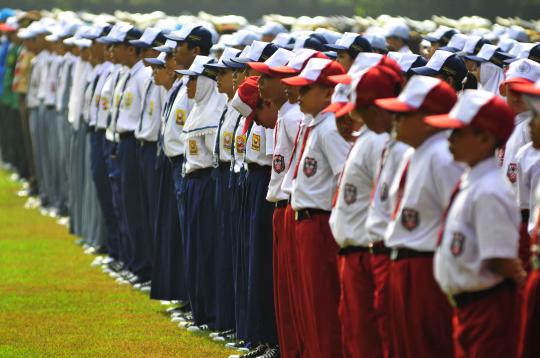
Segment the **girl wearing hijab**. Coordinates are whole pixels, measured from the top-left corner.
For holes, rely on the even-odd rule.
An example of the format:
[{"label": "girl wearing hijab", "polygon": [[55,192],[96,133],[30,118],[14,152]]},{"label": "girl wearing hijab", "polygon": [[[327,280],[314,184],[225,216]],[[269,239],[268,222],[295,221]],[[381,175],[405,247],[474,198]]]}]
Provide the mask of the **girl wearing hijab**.
[{"label": "girl wearing hijab", "polygon": [[215,138],[221,116],[227,101],[226,95],[218,93],[215,78],[216,74],[213,70],[204,68],[204,64],[210,63],[213,59],[207,56],[197,56],[188,70],[181,70],[176,72],[189,77],[187,88],[188,98],[193,100],[195,104],[187,119],[183,129],[183,134],[185,137],[184,172],[184,202],[183,216],[181,224],[184,249],[184,271],[186,278],[186,284],[193,315],[193,322],[188,322],[183,325],[190,331],[200,331],[214,329],[216,317],[215,267],[214,252],[216,233],[215,185],[211,175],[213,168],[213,157]]}]

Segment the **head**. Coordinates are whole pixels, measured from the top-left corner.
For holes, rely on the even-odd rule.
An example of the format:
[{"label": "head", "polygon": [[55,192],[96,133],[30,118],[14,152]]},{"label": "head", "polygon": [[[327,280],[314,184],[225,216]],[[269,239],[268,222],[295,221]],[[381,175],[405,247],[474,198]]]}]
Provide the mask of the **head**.
[{"label": "head", "polygon": [[285,85],[284,87],[285,93],[289,102],[289,103],[294,104],[298,102],[299,101],[300,91],[300,87],[290,86]]},{"label": "head", "polygon": [[174,81],[175,77],[176,77],[174,72],[169,70],[165,66],[153,65],[152,68],[152,72],[154,81],[156,85],[165,87],[165,88],[169,89]]},{"label": "head", "polygon": [[312,85],[301,86],[299,89],[299,96],[298,100],[300,107],[301,111],[306,114],[309,114],[315,117],[318,114],[331,103],[331,100],[334,88],[333,86],[321,84],[310,84]]},{"label": "head", "polygon": [[524,112],[529,110],[527,105],[522,94],[519,92],[509,89],[509,85],[505,85],[506,89],[506,101],[507,103],[510,107],[516,114]]},{"label": "head", "polygon": [[189,79],[187,85],[187,94],[188,98],[193,99],[195,98],[197,87],[197,82],[198,76],[189,76]]},{"label": "head", "polygon": [[349,114],[356,122],[365,124],[370,130],[376,133],[390,133],[393,126],[392,117],[391,113],[382,109],[372,103],[366,106],[357,107]]},{"label": "head", "polygon": [[254,111],[255,114],[254,121],[258,124],[265,128],[274,128],[277,120],[277,108],[270,101],[261,99],[258,104],[256,109]]},{"label": "head", "polygon": [[538,112],[534,112],[533,111],[534,115],[532,119],[529,123],[529,129],[533,147],[538,150],[540,149],[540,115]]},{"label": "head", "polygon": [[181,69],[188,69],[191,65],[196,56],[204,54],[200,46],[194,44],[187,41],[179,41],[173,52],[177,67]]},{"label": "head", "polygon": [[219,70],[218,70],[216,79],[218,92],[226,94],[229,100],[234,96],[235,91],[233,81],[233,70],[229,68],[224,68]]},{"label": "head", "polygon": [[471,167],[483,160],[494,156],[496,150],[499,146],[499,142],[495,136],[488,131],[471,126],[461,128],[453,129],[449,139],[449,148],[455,160],[461,162],[465,163]]},{"label": "head", "polygon": [[388,46],[389,50],[392,51],[398,51],[404,46],[408,43],[402,38],[397,36],[387,36],[386,39]]},{"label": "head", "polygon": [[342,65],[345,69],[347,72],[351,67],[352,65],[356,56],[353,57],[350,52],[351,51],[338,51],[336,61]]},{"label": "head", "polygon": [[243,68],[239,68],[241,69],[234,69],[233,72],[232,78],[233,88],[235,92],[237,92],[236,91],[240,85],[246,78],[247,77],[245,73]]},{"label": "head", "polygon": [[287,100],[287,96],[285,92],[285,85],[280,81],[281,77],[262,73],[259,79],[258,83],[259,87],[259,91],[262,99],[272,102],[276,108],[280,108]]}]

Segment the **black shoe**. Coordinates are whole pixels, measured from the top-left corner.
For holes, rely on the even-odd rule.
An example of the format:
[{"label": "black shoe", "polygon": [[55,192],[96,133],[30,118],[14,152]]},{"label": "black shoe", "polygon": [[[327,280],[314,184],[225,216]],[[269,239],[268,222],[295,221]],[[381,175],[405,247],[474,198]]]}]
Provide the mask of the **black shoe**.
[{"label": "black shoe", "polygon": [[268,349],[269,348],[265,345],[263,345],[261,344],[254,349],[245,354],[241,355],[240,358],[255,358],[260,356],[263,354],[265,354]]},{"label": "black shoe", "polygon": [[272,347],[267,349],[267,351],[263,354],[259,356],[256,357],[259,358],[280,358],[279,347],[275,346],[277,347]]}]

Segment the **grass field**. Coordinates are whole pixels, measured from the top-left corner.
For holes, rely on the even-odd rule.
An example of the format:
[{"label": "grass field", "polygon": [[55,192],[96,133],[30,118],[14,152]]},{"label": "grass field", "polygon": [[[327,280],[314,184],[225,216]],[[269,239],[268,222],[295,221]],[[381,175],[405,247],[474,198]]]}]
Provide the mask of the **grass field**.
[{"label": "grass field", "polygon": [[191,357],[196,358],[227,357],[231,352],[202,335],[191,334],[179,328],[164,315],[165,306],[126,286],[120,286],[98,269],[89,266],[94,257],[83,254],[81,248],[74,244],[74,237],[69,235],[66,228],[55,223],[54,219],[41,216],[37,210],[24,210],[25,199],[15,196],[21,185],[9,180],[8,174],[0,171],[0,357]]}]

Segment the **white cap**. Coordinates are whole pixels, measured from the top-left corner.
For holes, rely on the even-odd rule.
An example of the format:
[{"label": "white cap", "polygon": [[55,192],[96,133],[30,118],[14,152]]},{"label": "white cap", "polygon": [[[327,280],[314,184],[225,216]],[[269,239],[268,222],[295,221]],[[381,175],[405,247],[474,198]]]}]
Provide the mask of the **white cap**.
[{"label": "white cap", "polygon": [[468,39],[468,36],[458,33],[453,35],[449,42],[448,41],[447,47],[449,47],[457,49],[458,51],[462,51],[463,50]]},{"label": "white cap", "polygon": [[371,53],[363,52],[358,54],[350,68],[348,72],[349,75],[353,75],[359,72],[374,66],[379,63],[384,56],[376,53]]},{"label": "white cap", "polygon": [[260,28],[260,33],[263,35],[270,35],[275,36],[280,33],[287,32],[286,28],[282,25],[278,23],[274,22],[268,22]]},{"label": "white cap", "polygon": [[391,24],[387,27],[386,37],[398,37],[402,39],[407,40],[409,39],[410,32],[409,27],[405,24],[400,22],[396,22]]},{"label": "white cap", "polygon": [[513,62],[509,65],[505,75],[505,82],[513,79],[520,78],[528,80],[530,82],[537,82],[540,78],[540,64],[532,60],[526,59],[520,59]]}]

